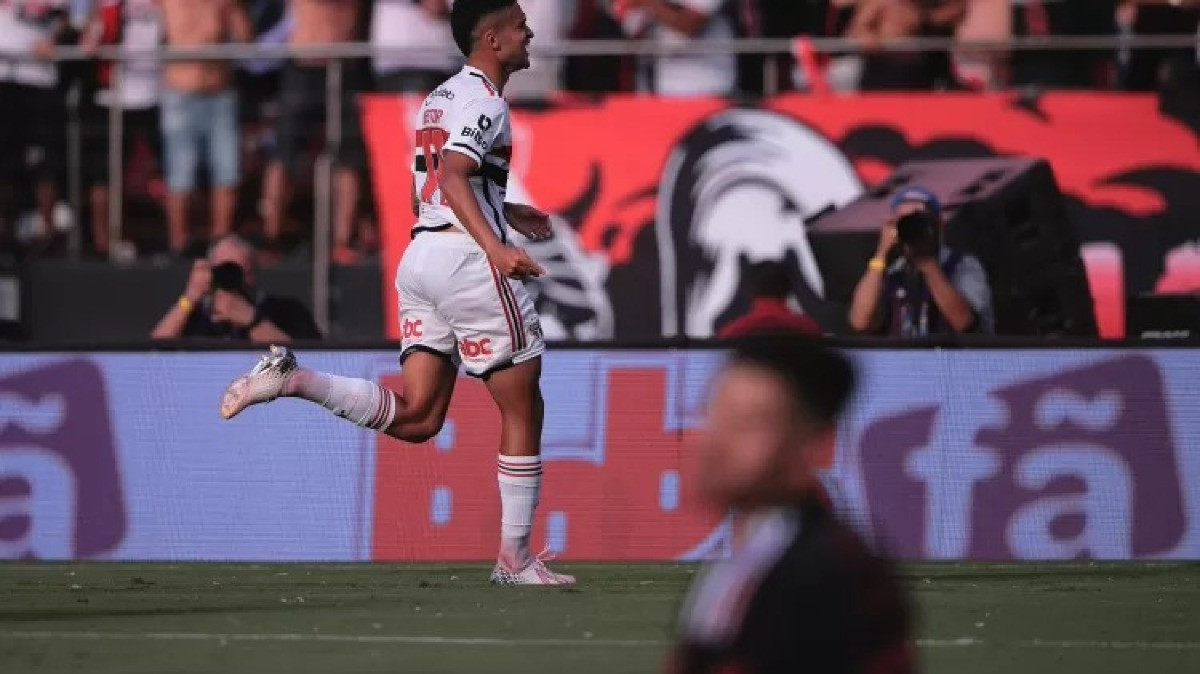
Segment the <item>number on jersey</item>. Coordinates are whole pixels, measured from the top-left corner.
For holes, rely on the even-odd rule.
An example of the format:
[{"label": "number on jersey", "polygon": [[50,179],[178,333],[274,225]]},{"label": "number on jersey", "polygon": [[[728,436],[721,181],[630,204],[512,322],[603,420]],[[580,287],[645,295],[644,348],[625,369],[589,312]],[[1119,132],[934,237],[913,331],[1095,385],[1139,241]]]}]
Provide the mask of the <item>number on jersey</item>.
[{"label": "number on jersey", "polygon": [[448,131],[437,128],[425,128],[417,131],[415,145],[422,152],[425,162],[426,173],[425,180],[421,193],[421,201],[432,204],[433,195],[439,190],[439,176],[441,152],[449,137]]}]

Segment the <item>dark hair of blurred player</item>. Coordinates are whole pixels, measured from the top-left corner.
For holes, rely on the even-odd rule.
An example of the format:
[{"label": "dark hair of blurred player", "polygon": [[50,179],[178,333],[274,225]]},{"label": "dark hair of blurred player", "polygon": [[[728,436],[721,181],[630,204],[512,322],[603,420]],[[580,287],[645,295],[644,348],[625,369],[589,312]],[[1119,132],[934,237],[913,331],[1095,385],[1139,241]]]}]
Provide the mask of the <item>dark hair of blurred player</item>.
[{"label": "dark hair of blurred player", "polygon": [[807,337],[766,335],[738,339],[711,392],[707,429],[699,448],[698,487],[707,504],[735,513],[732,553],[728,559],[711,564],[692,586],[679,619],[677,645],[667,670],[675,674],[734,672],[741,674],[809,671],[832,672],[908,673],[914,670],[908,605],[888,563],[874,554],[850,528],[836,520],[824,498],[813,462],[833,441],[836,424],[854,389],[854,370],[847,358]]}]

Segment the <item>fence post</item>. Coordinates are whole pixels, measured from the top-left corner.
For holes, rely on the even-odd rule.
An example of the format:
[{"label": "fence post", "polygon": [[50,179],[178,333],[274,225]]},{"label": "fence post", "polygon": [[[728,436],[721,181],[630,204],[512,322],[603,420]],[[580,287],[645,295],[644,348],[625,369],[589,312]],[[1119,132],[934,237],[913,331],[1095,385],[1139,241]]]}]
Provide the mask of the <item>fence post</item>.
[{"label": "fence post", "polygon": [[778,94],[779,71],[779,64],[778,57],[773,54],[768,54],[764,56],[763,65],[763,94],[769,98]]},{"label": "fence post", "polygon": [[108,146],[109,231],[108,252],[110,260],[117,260],[121,246],[123,223],[123,168],[122,164],[123,154],[123,102],[122,98],[123,80],[123,62],[117,61],[111,71],[112,77],[110,84]]},{"label": "fence post", "polygon": [[88,207],[84,202],[82,196],[82,137],[81,110],[84,91],[84,87],[76,80],[67,97],[68,120],[67,131],[67,197],[74,215],[75,225],[70,235],[68,244],[71,257],[79,259],[82,249],[83,234],[82,229],[85,221],[90,223],[90,213],[84,213]]},{"label": "fence post", "polygon": [[313,295],[314,317],[323,335],[329,336],[330,320],[330,265],[334,204],[333,198],[334,162],[337,155],[341,128],[341,97],[343,65],[340,59],[332,58],[326,63],[326,121],[324,151],[315,170],[314,200],[317,212],[314,223],[313,248]]}]

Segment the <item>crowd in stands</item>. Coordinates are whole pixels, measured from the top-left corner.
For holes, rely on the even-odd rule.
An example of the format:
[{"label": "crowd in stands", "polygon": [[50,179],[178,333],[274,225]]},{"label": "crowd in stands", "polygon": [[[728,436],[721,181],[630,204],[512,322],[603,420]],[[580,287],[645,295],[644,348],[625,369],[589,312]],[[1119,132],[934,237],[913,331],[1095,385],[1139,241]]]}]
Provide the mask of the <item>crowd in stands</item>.
[{"label": "crowd in stands", "polygon": [[[239,61],[165,62],[147,54],[119,62],[55,60],[57,47],[121,45],[137,50],[250,42],[303,45],[361,42],[400,50],[378,51],[373,58],[345,62],[341,80],[343,109],[353,111],[359,92],[424,92],[461,66],[448,26],[448,0],[0,0],[0,250],[12,255],[65,255],[73,231],[84,253],[102,257],[203,256],[207,242],[236,231],[275,257],[306,254],[312,223],[313,160],[326,143],[326,61],[259,58]],[[665,96],[751,96],[790,90],[953,90],[1015,87],[1157,89],[1163,80],[1197,68],[1197,50],[984,51],[967,47],[922,53],[879,50],[888,41],[918,36],[998,43],[1012,36],[1155,34],[1195,33],[1200,22],[1199,0],[521,0],[542,49],[568,40],[627,39],[673,44],[738,37],[848,37],[862,48],[848,53],[812,51],[801,38],[790,55],[731,55],[716,50],[687,56],[537,56],[528,72],[514,79],[506,95],[518,103],[565,93],[645,92]],[[347,264],[373,256],[379,246],[366,174],[369,168],[356,114],[344,114],[332,153],[333,259]],[[109,241],[110,191],[109,130],[113,100],[120,100],[124,240]],[[76,209],[68,205],[68,185],[79,185]]]}]

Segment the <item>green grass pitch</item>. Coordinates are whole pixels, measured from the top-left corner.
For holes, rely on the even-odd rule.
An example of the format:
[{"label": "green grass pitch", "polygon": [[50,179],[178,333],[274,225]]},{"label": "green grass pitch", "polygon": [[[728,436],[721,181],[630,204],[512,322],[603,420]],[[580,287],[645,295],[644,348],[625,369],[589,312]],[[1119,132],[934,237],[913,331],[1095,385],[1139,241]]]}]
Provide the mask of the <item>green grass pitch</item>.
[{"label": "green grass pitch", "polygon": [[[448,565],[14,564],[0,564],[0,673],[79,672],[101,673],[238,672],[301,674],[311,672],[489,672],[565,672],[571,674],[660,671],[675,612],[695,565],[560,565],[581,578],[579,589],[493,588],[486,583],[489,567]],[[928,564],[904,566],[903,573],[918,608],[922,671],[943,674],[1159,674],[1200,672],[1200,564]]]}]

